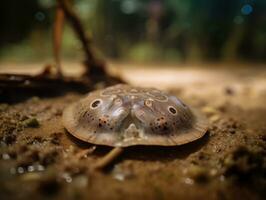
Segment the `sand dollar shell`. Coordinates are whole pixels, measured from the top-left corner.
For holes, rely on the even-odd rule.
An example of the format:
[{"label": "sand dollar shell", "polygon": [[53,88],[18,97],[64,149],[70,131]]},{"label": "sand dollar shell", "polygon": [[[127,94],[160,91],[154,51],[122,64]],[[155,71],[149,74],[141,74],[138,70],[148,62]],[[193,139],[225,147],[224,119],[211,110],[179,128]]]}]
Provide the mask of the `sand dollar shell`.
[{"label": "sand dollar shell", "polygon": [[129,85],[120,84],[115,86],[109,87],[103,90],[97,90],[88,94],[86,97],[66,108],[63,113],[63,123],[66,129],[74,136],[84,141],[91,143],[112,146],[119,146],[124,147],[134,145],[155,145],[168,146],[179,145],[193,141],[201,137],[206,133],[208,124],[206,118],[187,106],[180,100],[176,97],[156,89],[152,88],[145,88],[129,86]]}]

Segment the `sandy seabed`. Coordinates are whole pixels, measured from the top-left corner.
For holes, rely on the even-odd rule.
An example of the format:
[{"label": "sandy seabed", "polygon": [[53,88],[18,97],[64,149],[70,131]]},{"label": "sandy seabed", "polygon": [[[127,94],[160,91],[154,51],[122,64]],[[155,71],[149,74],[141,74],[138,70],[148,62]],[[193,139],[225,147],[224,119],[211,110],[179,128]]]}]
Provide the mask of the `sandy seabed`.
[{"label": "sandy seabed", "polygon": [[[33,96],[23,101],[8,104],[4,102],[0,104],[0,199],[136,199],[243,199],[264,199],[266,195],[266,92],[266,68],[238,68],[233,70],[229,68],[198,68],[190,67],[178,69],[165,67],[157,68],[135,68],[131,66],[124,68],[119,64],[118,71],[129,83],[142,86],[151,86],[163,89],[177,96],[189,105],[201,111],[209,120],[210,124],[208,132],[203,138],[191,143],[175,147],[138,146],[126,148],[124,152],[116,162],[110,168],[103,172],[92,171],[90,167],[111,149],[109,147],[97,146],[79,141],[68,134],[62,125],[61,118],[62,111],[66,106],[82,97],[82,93],[68,92],[60,96],[48,97],[41,97]],[[88,149],[87,154],[83,156],[83,152]]]}]

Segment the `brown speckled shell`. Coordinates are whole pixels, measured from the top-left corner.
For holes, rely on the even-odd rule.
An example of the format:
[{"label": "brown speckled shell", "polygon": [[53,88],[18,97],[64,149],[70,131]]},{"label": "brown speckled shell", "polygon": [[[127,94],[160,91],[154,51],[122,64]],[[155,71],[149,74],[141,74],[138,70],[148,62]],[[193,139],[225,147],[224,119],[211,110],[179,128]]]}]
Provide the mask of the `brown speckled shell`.
[{"label": "brown speckled shell", "polygon": [[77,102],[72,104],[65,109],[63,113],[63,124],[70,133],[77,138],[90,143],[111,146],[118,146],[123,147],[135,145],[150,145],[171,146],[184,144],[195,140],[201,137],[206,133],[208,125],[206,118],[193,109],[190,108],[174,96],[153,88],[147,88],[135,87],[121,84],[107,88],[103,90],[97,90],[88,94],[86,97]]}]

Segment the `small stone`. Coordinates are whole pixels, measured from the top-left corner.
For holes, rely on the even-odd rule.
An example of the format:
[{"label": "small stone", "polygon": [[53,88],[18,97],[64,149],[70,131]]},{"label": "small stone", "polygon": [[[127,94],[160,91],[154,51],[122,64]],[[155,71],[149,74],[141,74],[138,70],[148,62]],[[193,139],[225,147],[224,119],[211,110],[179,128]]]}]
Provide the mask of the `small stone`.
[{"label": "small stone", "polygon": [[28,165],[27,171],[29,172],[33,172],[34,170],[34,166],[30,165],[29,167]]},{"label": "small stone", "polygon": [[22,122],[25,127],[36,128],[40,126],[38,125],[40,125],[38,120],[35,118],[31,118],[27,119]]},{"label": "small stone", "polygon": [[208,106],[206,106],[202,108],[202,112],[204,112],[206,114],[214,114],[218,112],[214,107]]},{"label": "small stone", "polygon": [[190,178],[186,178],[184,181],[185,183],[189,185],[193,185],[194,184],[194,180]]},{"label": "small stone", "polygon": [[210,172],[211,177],[212,176],[216,176],[218,173],[217,169],[211,169]]},{"label": "small stone", "polygon": [[224,160],[224,162],[223,162],[226,167],[232,166],[234,163],[233,157],[231,154],[227,156]]},{"label": "small stone", "polygon": [[2,155],[2,159],[5,160],[9,160],[10,158],[9,154],[5,153],[3,154]]},{"label": "small stone", "polygon": [[70,174],[66,173],[63,173],[62,178],[66,180],[65,181],[68,183],[71,183],[72,181],[72,176],[71,178]]},{"label": "small stone", "polygon": [[225,176],[221,175],[219,178],[219,179],[221,182],[225,181]]},{"label": "small stone", "polygon": [[40,101],[40,98],[36,96],[35,96],[30,99],[33,103],[36,103]]},{"label": "small stone", "polygon": [[125,181],[123,180],[128,179],[132,177],[133,177],[133,176],[132,172],[128,169],[123,169],[118,165],[116,165],[113,170],[112,173],[113,178],[119,181]]},{"label": "small stone", "polygon": [[210,120],[212,122],[216,122],[220,120],[221,119],[220,115],[217,114],[212,116],[211,115]]},{"label": "small stone", "polygon": [[46,168],[42,165],[37,165],[36,167],[37,171],[44,171],[45,169]]},{"label": "small stone", "polygon": [[67,152],[72,154],[73,152],[74,154],[75,148],[73,145],[69,145],[69,148],[66,149],[66,153]]},{"label": "small stone", "polygon": [[19,174],[23,174],[25,171],[23,167],[19,167],[18,166],[17,171]]}]

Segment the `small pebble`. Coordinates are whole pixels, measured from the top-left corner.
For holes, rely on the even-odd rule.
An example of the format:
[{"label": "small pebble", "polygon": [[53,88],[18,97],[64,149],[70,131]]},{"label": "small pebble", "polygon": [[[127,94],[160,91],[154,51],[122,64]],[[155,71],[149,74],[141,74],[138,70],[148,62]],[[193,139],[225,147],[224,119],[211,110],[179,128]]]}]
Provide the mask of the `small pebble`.
[{"label": "small pebble", "polygon": [[67,183],[71,183],[72,181],[72,176],[71,178],[70,174],[66,173],[63,173],[63,176],[62,174],[63,180],[64,178]]},{"label": "small pebble", "polygon": [[218,113],[218,111],[213,107],[210,106],[206,106],[202,108],[202,112],[206,114],[207,116],[211,116]]},{"label": "small pebble", "polygon": [[220,176],[219,180],[222,182],[225,181],[225,176],[221,175],[223,176]]},{"label": "small pebble", "polygon": [[25,171],[23,167],[19,167],[18,166],[17,171],[19,174],[23,174]]},{"label": "small pebble", "polygon": [[224,165],[227,166],[232,166],[234,164],[233,157],[234,156],[231,155],[227,156],[224,160]]},{"label": "small pebble", "polygon": [[132,172],[129,170],[123,169],[118,165],[116,165],[113,170],[112,173],[113,178],[120,181],[124,181],[124,180],[129,178],[133,176]]},{"label": "small pebble", "polygon": [[184,182],[189,185],[193,185],[194,184],[194,180],[190,178],[186,178]]},{"label": "small pebble", "polygon": [[31,102],[36,103],[40,101],[40,98],[36,96],[32,97],[31,100],[30,98]]},{"label": "small pebble", "polygon": [[218,173],[217,169],[211,169],[210,172],[211,177],[212,176],[216,176]]},{"label": "small pebble", "polygon": [[211,115],[210,120],[212,122],[216,122],[220,120],[221,119],[220,115],[217,114],[212,116]]},{"label": "small pebble", "polygon": [[28,119],[27,119],[22,122],[25,127],[35,128],[40,126],[38,125],[40,125],[38,120],[35,118],[30,118]]},{"label": "small pebble", "polygon": [[9,160],[10,158],[9,154],[5,153],[3,154],[2,155],[2,159],[5,160]]},{"label": "small pebble", "polygon": [[29,167],[28,165],[27,171],[29,172],[33,172],[34,170],[34,166],[30,165]]},{"label": "small pebble", "polygon": [[42,165],[37,165],[36,169],[38,170],[36,171],[44,171],[45,169],[46,168]]}]

